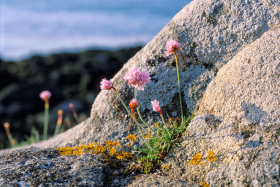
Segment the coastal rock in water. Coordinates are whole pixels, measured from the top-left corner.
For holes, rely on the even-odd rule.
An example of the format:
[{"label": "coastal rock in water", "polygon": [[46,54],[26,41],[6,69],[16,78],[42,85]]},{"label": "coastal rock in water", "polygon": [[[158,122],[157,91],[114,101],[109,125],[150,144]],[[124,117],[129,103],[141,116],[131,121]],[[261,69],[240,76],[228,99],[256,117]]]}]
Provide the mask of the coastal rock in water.
[{"label": "coastal rock in water", "polygon": [[[280,23],[276,27],[267,32],[259,39],[241,51],[218,72],[217,76],[209,85],[204,95],[200,105],[198,114],[192,121],[183,137],[182,148],[171,155],[165,160],[165,164],[171,169],[165,173],[175,178],[192,182],[200,183],[206,180],[209,185],[214,186],[279,186],[280,177],[279,173],[280,155],[280,140],[279,136],[280,130],[280,42]],[[192,161],[198,153],[201,155],[201,160],[196,164],[191,165]]]}]

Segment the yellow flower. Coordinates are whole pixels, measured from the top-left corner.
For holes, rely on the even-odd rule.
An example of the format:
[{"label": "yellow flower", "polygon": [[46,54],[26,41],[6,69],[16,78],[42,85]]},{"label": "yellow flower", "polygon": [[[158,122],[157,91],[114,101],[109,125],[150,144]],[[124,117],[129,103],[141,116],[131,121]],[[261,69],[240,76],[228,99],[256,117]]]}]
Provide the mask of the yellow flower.
[{"label": "yellow flower", "polygon": [[129,135],[125,138],[128,139],[134,142],[136,141],[136,135],[132,134]]},{"label": "yellow flower", "polygon": [[150,133],[148,133],[146,132],[144,137],[147,139],[148,138],[150,138]]},{"label": "yellow flower", "polygon": [[206,181],[206,180],[200,183],[200,185],[204,187],[210,187],[210,186]]},{"label": "yellow flower", "polygon": [[199,164],[201,159],[201,157],[200,153],[197,153],[192,159],[190,162],[191,165],[195,164]]},{"label": "yellow flower", "polygon": [[211,162],[215,161],[216,154],[215,156],[213,151],[212,151],[208,153],[208,157],[207,160],[209,160]]}]

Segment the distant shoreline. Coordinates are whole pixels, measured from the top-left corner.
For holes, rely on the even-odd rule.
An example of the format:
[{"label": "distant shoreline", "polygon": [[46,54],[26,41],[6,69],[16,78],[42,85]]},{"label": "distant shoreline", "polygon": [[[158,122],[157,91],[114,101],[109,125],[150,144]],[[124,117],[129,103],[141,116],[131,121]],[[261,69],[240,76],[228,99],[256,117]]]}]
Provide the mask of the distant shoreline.
[{"label": "distant shoreline", "polygon": [[0,52],[0,60],[2,60],[4,62],[16,62],[16,63],[20,62],[24,60],[27,60],[33,57],[34,56],[47,57],[53,55],[61,54],[66,53],[79,53],[88,51],[93,50],[110,51],[114,51],[124,49],[128,49],[138,47],[144,47],[145,44],[141,43],[135,43],[137,44],[130,45],[126,45],[114,47],[104,46],[97,46],[81,48],[76,48],[56,50],[48,52],[34,52],[30,54],[22,56],[20,59],[16,57],[14,58],[4,57]]}]

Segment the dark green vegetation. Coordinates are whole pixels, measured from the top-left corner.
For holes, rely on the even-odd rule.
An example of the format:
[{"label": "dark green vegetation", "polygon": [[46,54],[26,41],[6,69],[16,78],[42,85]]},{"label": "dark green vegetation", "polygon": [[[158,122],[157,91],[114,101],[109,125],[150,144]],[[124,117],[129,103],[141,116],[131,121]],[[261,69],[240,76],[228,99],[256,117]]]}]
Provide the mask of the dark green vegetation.
[{"label": "dark green vegetation", "polygon": [[43,131],[44,101],[40,99],[39,94],[45,90],[49,90],[52,94],[50,101],[49,136],[53,135],[55,129],[57,118],[57,111],[62,108],[64,117],[68,116],[73,126],[77,124],[72,115],[71,110],[68,106],[70,102],[73,103],[76,110],[81,120],[89,117],[91,106],[96,96],[100,90],[100,82],[102,78],[110,79],[116,74],[125,63],[141,49],[141,47],[130,48],[113,51],[97,50],[90,50],[85,52],[75,53],[68,53],[54,54],[47,57],[35,56],[17,63],[13,62],[5,62],[0,59],[0,123],[0,149],[10,147],[3,125],[6,121],[10,123],[10,129],[13,136],[18,142],[25,140],[24,136],[29,135],[34,125],[41,135]]}]

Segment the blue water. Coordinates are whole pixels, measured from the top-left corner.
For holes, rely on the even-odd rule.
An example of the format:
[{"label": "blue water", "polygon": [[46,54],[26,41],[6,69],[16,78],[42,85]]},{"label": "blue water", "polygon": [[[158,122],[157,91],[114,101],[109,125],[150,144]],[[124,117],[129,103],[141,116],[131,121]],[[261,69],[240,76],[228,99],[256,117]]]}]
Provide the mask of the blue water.
[{"label": "blue water", "polygon": [[0,0],[1,3],[0,8],[0,58],[7,60],[13,60],[17,61],[29,57],[34,54],[41,54],[41,55],[64,51],[74,52],[89,49],[94,47],[105,48],[113,48],[137,45],[138,44],[143,45],[150,41],[184,6],[188,4],[191,0],[114,0],[37,0]]}]

